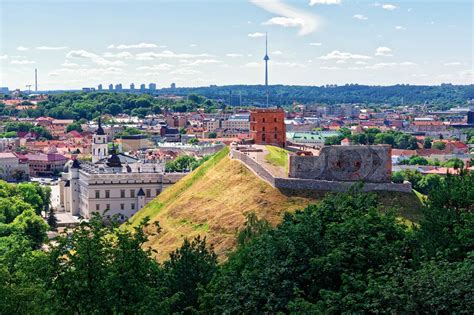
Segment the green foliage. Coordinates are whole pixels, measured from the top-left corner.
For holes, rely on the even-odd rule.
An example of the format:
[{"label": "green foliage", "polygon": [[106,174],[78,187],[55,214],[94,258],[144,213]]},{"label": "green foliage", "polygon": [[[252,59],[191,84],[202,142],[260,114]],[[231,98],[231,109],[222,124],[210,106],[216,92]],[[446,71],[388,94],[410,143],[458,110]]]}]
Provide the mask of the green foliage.
[{"label": "green foliage", "polygon": [[109,114],[113,116],[122,113],[130,115],[135,115],[142,118],[150,114],[160,114],[163,108],[177,112],[195,111],[199,108],[204,108],[206,112],[211,112],[217,108],[217,104],[213,101],[201,96],[190,96],[189,100],[174,100],[154,98],[150,95],[142,94],[141,95],[135,94],[100,92],[91,93],[75,92],[68,92],[68,93],[49,95],[48,99],[39,103],[37,109],[27,109],[26,114],[30,117],[48,116],[63,119],[81,119],[92,120],[97,118],[101,114]]},{"label": "green foliage", "polygon": [[75,122],[73,123],[68,125],[66,130],[68,133],[74,130],[79,132],[83,132],[83,130],[80,123],[79,122]]},{"label": "green foliage", "polygon": [[200,159],[198,159],[194,156],[182,155],[178,157],[175,160],[167,162],[165,166],[165,170],[168,172],[182,172],[191,171],[195,169],[201,165],[210,158],[213,156],[211,154]]},{"label": "green foliage", "polygon": [[427,137],[424,139],[423,148],[428,149],[430,149],[432,146],[432,139],[429,137]]},{"label": "green foliage", "polygon": [[208,138],[213,139],[217,138],[217,133],[215,132],[211,132],[208,134]]},{"label": "green foliage", "polygon": [[432,147],[433,149],[444,150],[446,148],[446,144],[443,142],[437,141],[439,142],[433,142]]},{"label": "green foliage", "polygon": [[128,127],[126,126],[122,132],[116,134],[115,137],[116,139],[121,137],[123,136],[138,135],[143,134],[145,133],[141,130],[137,128],[133,127]]},{"label": "green foliage", "polygon": [[195,138],[193,138],[189,140],[188,143],[191,144],[198,144],[199,143],[199,139]]},{"label": "green foliage", "polygon": [[390,145],[394,148],[399,149],[404,149],[413,150],[418,149],[418,144],[416,138],[413,136],[396,131],[380,132],[380,130],[375,128],[369,128],[363,132],[352,135],[348,132],[343,132],[343,134],[326,138],[325,145],[339,145],[344,138],[348,138],[353,144],[369,145],[376,144],[386,144]]},{"label": "green foliage", "polygon": [[13,131],[14,132],[33,132],[37,134],[40,138],[51,139],[52,139],[52,136],[49,131],[47,131],[44,127],[40,126],[36,126],[30,123],[20,122],[7,122],[4,127],[6,134],[11,135]]},{"label": "green foliage", "polygon": [[57,230],[57,219],[53,209],[50,209],[48,213],[47,223],[48,223],[50,230],[54,231]]}]

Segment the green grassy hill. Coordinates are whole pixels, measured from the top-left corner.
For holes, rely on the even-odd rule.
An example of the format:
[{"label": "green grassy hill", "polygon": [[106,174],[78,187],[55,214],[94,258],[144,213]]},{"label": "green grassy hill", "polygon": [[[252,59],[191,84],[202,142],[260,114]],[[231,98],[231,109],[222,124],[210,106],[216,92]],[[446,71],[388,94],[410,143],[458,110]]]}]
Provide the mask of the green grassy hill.
[{"label": "green grassy hill", "polygon": [[[156,198],[133,216],[130,220],[133,226],[138,224],[146,215],[152,221],[159,221],[162,231],[156,235],[152,226],[148,227],[149,240],[147,244],[157,251],[157,258],[161,260],[168,257],[169,252],[180,246],[184,237],[192,238],[198,235],[207,237],[208,242],[212,244],[217,254],[222,258],[231,251],[235,244],[235,235],[245,221],[245,214],[249,212],[255,212],[259,218],[264,217],[273,224],[280,222],[282,215],[285,211],[291,211],[304,208],[307,204],[315,203],[323,197],[324,193],[305,191],[282,191],[274,188],[264,181],[260,179],[239,162],[228,158],[228,149],[224,149],[177,183],[164,191]],[[399,213],[405,219],[411,221],[418,221],[419,200],[413,194],[381,194],[381,201],[388,207],[397,206],[401,208]]]}]

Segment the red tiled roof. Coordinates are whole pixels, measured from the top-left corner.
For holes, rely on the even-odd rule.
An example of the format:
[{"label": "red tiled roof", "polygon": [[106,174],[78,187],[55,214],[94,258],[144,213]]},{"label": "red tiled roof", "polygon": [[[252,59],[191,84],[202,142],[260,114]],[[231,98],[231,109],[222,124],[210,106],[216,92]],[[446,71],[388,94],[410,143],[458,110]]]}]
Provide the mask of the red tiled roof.
[{"label": "red tiled roof", "polygon": [[55,153],[45,154],[33,154],[29,153],[24,156],[29,160],[38,161],[44,161],[48,162],[57,161],[63,161],[68,159],[64,156],[60,154]]}]

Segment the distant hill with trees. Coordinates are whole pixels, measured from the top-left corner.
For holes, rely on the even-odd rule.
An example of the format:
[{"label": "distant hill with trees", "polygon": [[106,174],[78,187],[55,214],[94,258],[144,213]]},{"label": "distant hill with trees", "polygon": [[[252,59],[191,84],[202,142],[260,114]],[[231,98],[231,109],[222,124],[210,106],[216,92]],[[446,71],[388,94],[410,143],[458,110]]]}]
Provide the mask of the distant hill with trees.
[{"label": "distant hill with trees", "polygon": [[[153,95],[148,94],[104,92],[68,92],[62,93],[52,92],[47,100],[40,102],[36,108],[30,108],[22,111],[0,104],[0,115],[32,117],[47,116],[62,119],[96,119],[100,113],[114,115],[121,113],[143,117],[149,114],[158,114],[165,110],[177,112],[187,112],[202,109],[206,112],[211,112],[231,106],[264,106],[266,102],[266,90],[264,86],[258,85],[232,85],[189,88],[179,88],[173,89],[165,88],[154,91]],[[455,106],[465,106],[469,100],[474,99],[474,85],[456,85],[446,84],[438,86],[421,86],[405,85],[383,86],[370,86],[353,84],[341,86],[299,86],[273,85],[269,86],[269,104],[273,106],[290,106],[295,103],[304,104],[318,104],[331,105],[341,103],[364,104],[375,108],[382,105],[397,106],[404,104],[409,105],[426,105],[431,108],[446,109]],[[179,96],[183,99],[168,99],[164,97],[170,95]]]}]

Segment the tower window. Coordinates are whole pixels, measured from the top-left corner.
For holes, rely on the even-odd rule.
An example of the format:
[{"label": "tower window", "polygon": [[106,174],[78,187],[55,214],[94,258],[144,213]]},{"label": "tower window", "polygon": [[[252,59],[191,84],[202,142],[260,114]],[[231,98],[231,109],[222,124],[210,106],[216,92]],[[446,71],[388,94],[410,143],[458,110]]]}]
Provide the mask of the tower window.
[{"label": "tower window", "polygon": [[265,123],[265,118],[264,119],[263,117],[262,122]]},{"label": "tower window", "polygon": [[121,198],[125,198],[125,190],[121,190],[120,192]]},{"label": "tower window", "polygon": [[95,197],[96,199],[100,198],[100,191],[99,190],[95,190]]},{"label": "tower window", "polygon": [[111,191],[107,190],[105,192],[105,198],[110,198],[110,192]]}]

